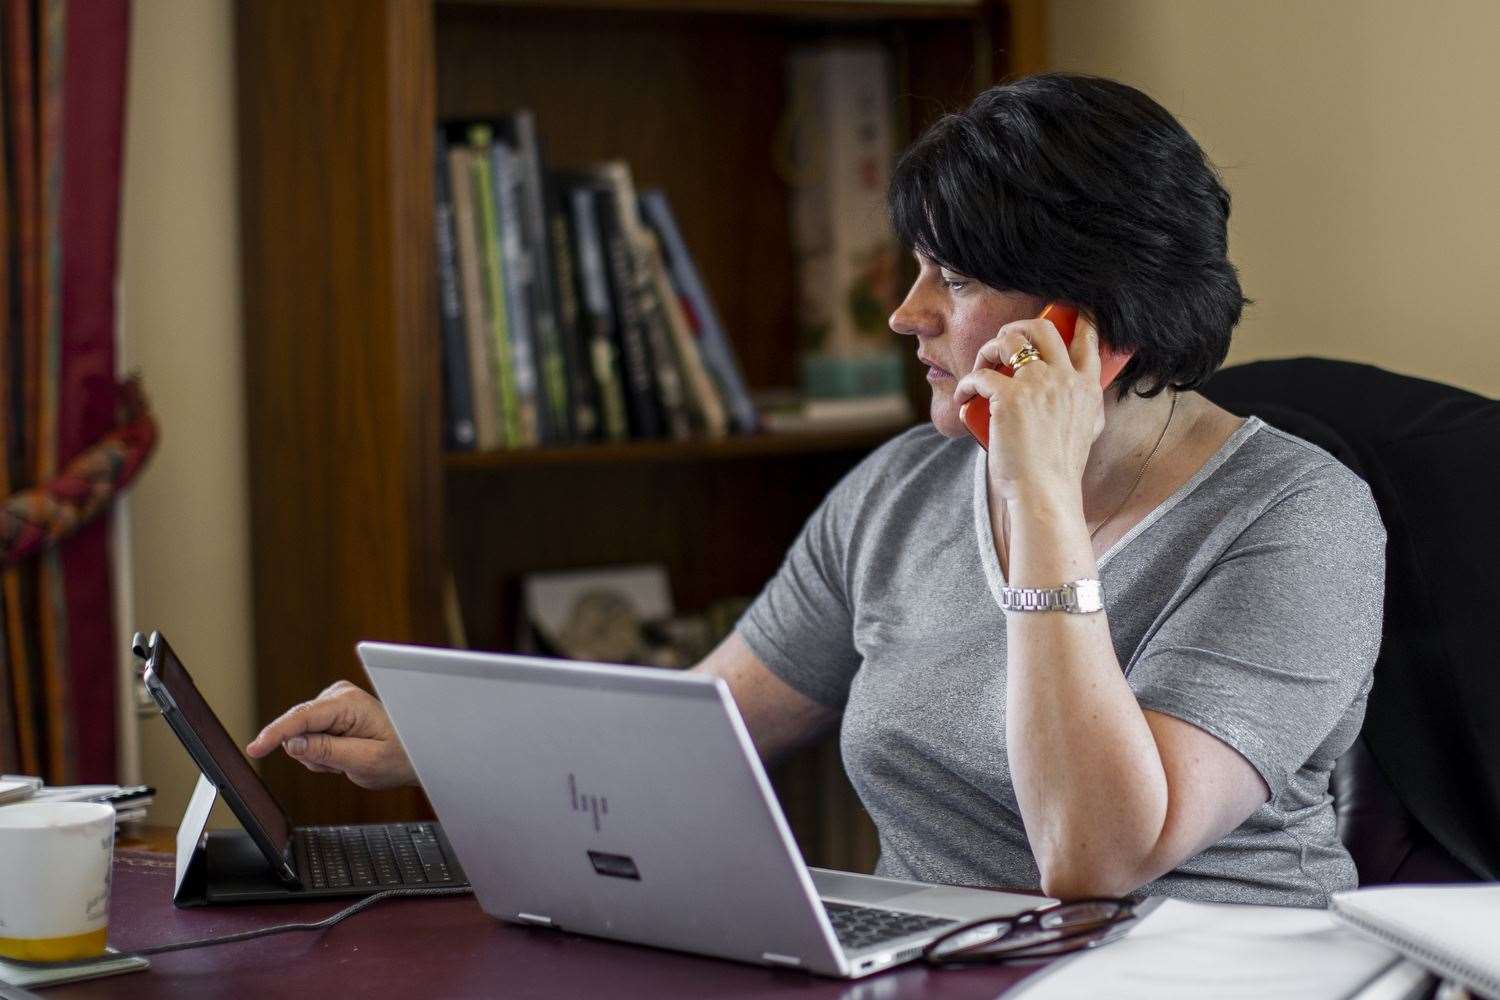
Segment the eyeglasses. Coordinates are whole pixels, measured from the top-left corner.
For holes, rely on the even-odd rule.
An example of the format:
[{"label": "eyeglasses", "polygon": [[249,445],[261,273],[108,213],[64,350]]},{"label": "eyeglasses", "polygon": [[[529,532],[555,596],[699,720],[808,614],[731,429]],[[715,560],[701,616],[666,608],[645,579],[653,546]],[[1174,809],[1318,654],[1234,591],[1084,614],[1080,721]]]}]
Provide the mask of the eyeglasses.
[{"label": "eyeglasses", "polygon": [[1099,946],[1122,936],[1139,916],[1131,900],[1116,898],[1091,898],[1049,905],[1009,916],[988,918],[968,923],[946,932],[925,947],[922,956],[930,965],[947,966],[1048,958]]}]

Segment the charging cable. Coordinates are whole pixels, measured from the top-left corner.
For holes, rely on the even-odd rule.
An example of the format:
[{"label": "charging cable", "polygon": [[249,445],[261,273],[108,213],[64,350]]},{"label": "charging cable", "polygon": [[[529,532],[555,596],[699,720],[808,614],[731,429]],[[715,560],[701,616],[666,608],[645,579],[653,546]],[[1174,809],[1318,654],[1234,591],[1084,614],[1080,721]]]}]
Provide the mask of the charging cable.
[{"label": "charging cable", "polygon": [[467,895],[472,894],[472,889],[465,887],[422,888],[405,887],[379,891],[319,921],[286,923],[225,935],[152,946],[118,954],[111,957],[146,956],[202,947],[234,943],[290,932],[321,931],[332,927],[379,902],[389,899],[405,897],[429,897]]}]

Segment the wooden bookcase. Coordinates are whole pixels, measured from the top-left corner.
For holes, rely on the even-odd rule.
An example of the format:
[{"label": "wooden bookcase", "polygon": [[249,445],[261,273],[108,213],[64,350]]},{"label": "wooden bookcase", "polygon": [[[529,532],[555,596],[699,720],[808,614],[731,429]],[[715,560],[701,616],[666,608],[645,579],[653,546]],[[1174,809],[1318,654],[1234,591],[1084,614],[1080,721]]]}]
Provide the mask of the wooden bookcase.
[{"label": "wooden bookcase", "polygon": [[[453,456],[443,454],[433,228],[434,123],[441,117],[490,115],[526,105],[536,111],[547,162],[564,167],[616,156],[630,162],[640,184],[665,187],[754,387],[795,382],[788,193],[774,166],[773,143],[783,109],[784,55],[798,42],[835,34],[878,37],[894,55],[900,140],[1037,54],[1011,51],[1010,36],[1036,38],[1034,4],[812,0],[560,0],[438,4],[423,0],[241,0],[237,14],[244,287],[259,715],[266,718],[343,677],[365,683],[352,647],[361,638],[445,644],[442,589],[452,573],[472,647],[504,648],[502,597],[526,571],[641,561],[666,563],[679,607],[693,611],[720,597],[757,592],[828,487],[886,434],[775,436],[682,444],[664,442]],[[859,868],[874,861],[874,837],[841,773],[836,746],[829,742],[782,766],[777,781],[794,828],[813,863]],[[265,777],[300,822],[367,822],[420,814],[427,806],[415,791],[369,793],[273,758]]]}]

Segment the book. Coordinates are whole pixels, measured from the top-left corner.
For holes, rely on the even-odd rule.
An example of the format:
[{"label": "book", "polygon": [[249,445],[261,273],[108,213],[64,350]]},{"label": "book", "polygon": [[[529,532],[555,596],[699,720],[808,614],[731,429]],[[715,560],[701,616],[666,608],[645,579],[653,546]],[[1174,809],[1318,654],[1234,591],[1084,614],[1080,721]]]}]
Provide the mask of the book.
[{"label": "book", "polygon": [[723,438],[728,433],[729,425],[728,417],[718,389],[703,363],[695,330],[683,309],[677,291],[673,285],[655,233],[647,227],[642,232],[645,261],[671,340],[671,346],[683,383],[694,426],[711,439]]},{"label": "book", "polygon": [[[825,359],[816,369],[826,375],[846,360],[859,361],[874,355],[890,355],[898,372],[901,361],[886,322],[901,295],[899,251],[886,214],[885,197],[894,158],[891,74],[886,49],[873,42],[840,42],[796,49],[788,58],[792,230],[797,276],[797,320],[804,354]],[[857,381],[834,376],[829,384]],[[813,385],[803,386],[811,394],[818,394]]]},{"label": "book", "polygon": [[1197,902],[1155,896],[1137,903],[1138,920],[1121,939],[1052,964],[1044,974],[1027,978],[1011,995],[1026,1000],[1105,997],[1116,1000],[1193,1000],[1254,997],[1258,1000],[1317,1000],[1358,997],[1363,989],[1400,963],[1399,956],[1344,926],[1327,910],[1305,907]]},{"label": "book", "polygon": [[446,158],[447,153],[443,130],[439,129],[436,139],[435,190],[435,235],[440,309],[446,445],[453,450],[473,450],[477,443],[467,342],[465,334],[453,209]]},{"label": "book", "polygon": [[597,173],[614,203],[614,218],[624,242],[629,265],[622,273],[640,325],[666,430],[672,438],[682,440],[691,436],[692,428],[687,391],[665,312],[654,281],[652,255],[646,230],[640,219],[634,185],[628,165],[622,161],[609,161],[598,166]]},{"label": "book", "polygon": [[648,258],[641,252],[636,237],[627,237],[633,259],[632,267],[636,283],[633,293],[637,299],[642,328],[646,337],[658,398],[668,434],[672,439],[685,440],[692,436],[694,428],[693,417],[681,362],[678,356],[661,300],[657,292]]},{"label": "book", "polygon": [[619,214],[618,200],[612,189],[602,185],[591,191],[615,319],[614,331],[617,335],[617,349],[621,359],[622,379],[631,435],[638,438],[660,438],[666,429],[639,298],[637,294],[634,255]]},{"label": "book", "polygon": [[548,412],[543,400],[533,320],[532,291],[535,283],[533,262],[522,241],[519,166],[512,148],[497,136],[492,136],[489,154],[496,213],[494,235],[499,242],[502,281],[505,299],[506,332],[511,352],[511,374],[517,400],[520,444],[535,445],[551,439],[551,429],[545,422]]},{"label": "book", "polygon": [[544,179],[534,117],[529,110],[519,110],[506,119],[513,144],[518,202],[519,251],[525,261],[530,283],[525,303],[528,308],[539,379],[540,422],[545,442],[565,443],[575,438],[569,379],[558,319],[558,291],[545,204]]},{"label": "book", "polygon": [[598,226],[594,187],[590,184],[570,183],[565,187],[572,226],[580,301],[581,340],[597,392],[600,429],[606,439],[617,441],[628,438],[629,426],[621,372],[623,360],[617,349],[616,317],[609,285],[603,239]]},{"label": "book", "polygon": [[6,774],[0,776],[0,807],[18,803],[88,802],[109,804],[115,809],[117,823],[123,823],[140,817],[154,801],[155,789],[147,785],[123,786],[115,784],[98,784],[47,786],[40,777]]},{"label": "book", "polygon": [[637,437],[685,439],[697,433],[713,438],[758,427],[758,418],[721,323],[660,190],[637,196],[628,164],[613,160],[580,173],[544,172],[534,115],[524,110],[494,119],[451,122],[441,128],[435,215],[445,383],[445,439],[452,450]]},{"label": "book", "polygon": [[1446,885],[1385,886],[1334,893],[1330,904],[1333,913],[1363,934],[1395,950],[1415,962],[1450,979],[1456,980],[1473,992],[1500,998],[1500,884],[1486,883]]},{"label": "book", "polygon": [[468,355],[471,406],[475,425],[476,448],[486,450],[501,448],[505,443],[499,408],[499,397],[495,379],[496,363],[483,276],[480,224],[474,197],[473,151],[466,145],[450,145],[446,152],[450,195],[452,199],[457,268],[459,273],[458,287],[463,301],[464,345]]},{"label": "book", "polygon": [[497,206],[490,160],[493,134],[488,125],[472,125],[466,130],[471,152],[469,164],[474,191],[486,316],[489,321],[488,335],[493,344],[490,353],[501,432],[505,445],[511,447],[533,443],[523,433],[520,403],[509,327],[510,309],[506,294],[497,217]]},{"label": "book", "polygon": [[703,361],[720,388],[735,430],[746,434],[757,430],[759,420],[745,383],[731,343],[728,339],[713,302],[681,235],[664,192],[659,189],[650,189],[641,193],[641,205],[647,219],[660,237],[665,258],[684,307],[683,311],[695,329]]},{"label": "book", "polygon": [[567,193],[554,177],[548,175],[545,186],[547,221],[556,292],[557,326],[571,406],[570,418],[571,440],[581,442],[597,440],[601,432],[598,394],[588,361],[588,343],[580,299],[579,277],[574,250],[575,240],[571,224]]}]

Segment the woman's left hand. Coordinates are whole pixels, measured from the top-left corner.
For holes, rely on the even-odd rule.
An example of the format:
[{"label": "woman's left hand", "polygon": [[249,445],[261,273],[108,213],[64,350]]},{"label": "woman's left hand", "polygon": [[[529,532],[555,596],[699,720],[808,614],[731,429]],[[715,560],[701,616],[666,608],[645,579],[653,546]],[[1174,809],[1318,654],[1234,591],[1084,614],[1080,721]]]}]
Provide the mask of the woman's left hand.
[{"label": "woman's left hand", "polygon": [[[976,395],[988,399],[990,439],[988,466],[991,485],[1007,502],[1040,495],[1075,495],[1079,489],[1090,451],[1104,425],[1098,341],[1096,328],[1080,314],[1070,349],[1050,320],[1035,318],[1008,323],[978,351],[972,371],[958,382],[953,400],[957,408]],[[1009,377],[996,370],[1029,341],[1041,355]]]}]

